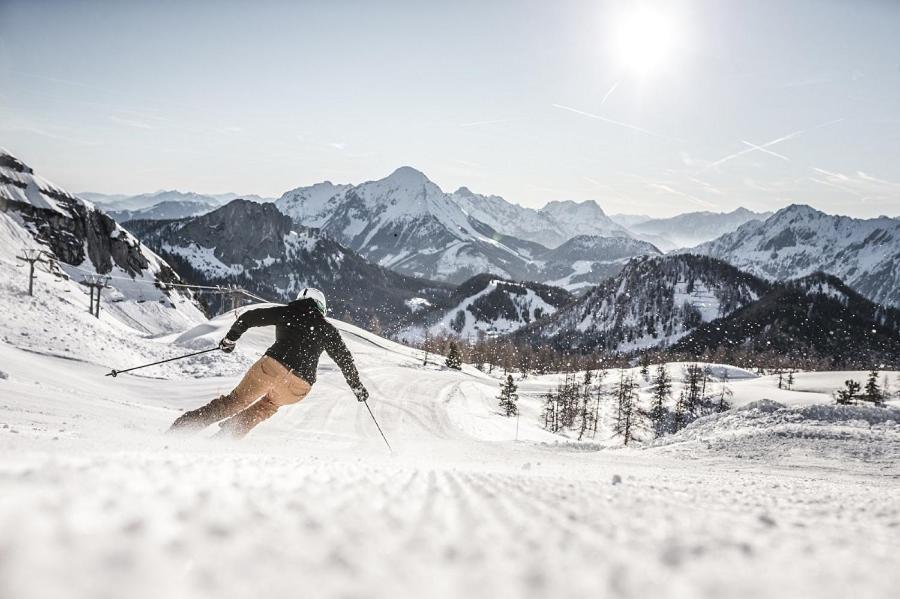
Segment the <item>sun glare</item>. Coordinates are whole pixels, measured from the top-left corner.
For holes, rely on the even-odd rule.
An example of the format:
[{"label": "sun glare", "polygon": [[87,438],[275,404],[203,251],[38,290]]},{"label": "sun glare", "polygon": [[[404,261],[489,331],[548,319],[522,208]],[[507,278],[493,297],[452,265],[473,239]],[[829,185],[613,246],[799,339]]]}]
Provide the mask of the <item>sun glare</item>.
[{"label": "sun glare", "polygon": [[643,7],[622,15],[615,25],[613,36],[613,49],[614,57],[621,67],[635,74],[644,75],[659,68],[678,48],[681,42],[681,34],[677,21],[672,15],[657,9]]}]

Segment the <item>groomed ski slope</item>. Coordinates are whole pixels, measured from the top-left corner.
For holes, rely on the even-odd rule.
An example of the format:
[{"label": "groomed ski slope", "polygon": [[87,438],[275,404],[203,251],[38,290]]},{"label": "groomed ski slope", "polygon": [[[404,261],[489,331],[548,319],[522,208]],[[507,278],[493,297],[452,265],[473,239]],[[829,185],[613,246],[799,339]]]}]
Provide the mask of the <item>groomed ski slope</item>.
[{"label": "groomed ski slope", "polygon": [[[830,403],[829,390],[854,373],[800,374],[794,392],[778,391],[772,379],[729,368],[738,409],[700,422],[651,448],[621,448],[604,433],[582,445],[539,428],[540,393],[556,383],[558,376],[534,377],[523,381],[520,424],[496,414],[497,380],[467,366],[461,373],[421,364],[421,353],[338,322],[372,395],[371,405],[396,451],[389,455],[366,411],[356,403],[330,359],[322,362],[319,381],[305,402],[283,409],[239,444],[198,438],[172,438],[160,434],[178,414],[228,390],[266,346],[272,332],[257,328],[243,337],[234,355],[211,354],[110,379],[108,370],[212,346],[234,320],[229,314],[179,334],[152,339],[115,327],[101,328],[102,336],[59,334],[66,342],[98,343],[81,362],[46,335],[18,342],[29,322],[9,317],[0,351],[0,596],[5,597],[425,597],[893,597],[900,582],[900,409],[863,409],[853,417],[811,404]],[[18,298],[4,307],[23,311]],[[57,328],[72,326],[61,316]]]}]

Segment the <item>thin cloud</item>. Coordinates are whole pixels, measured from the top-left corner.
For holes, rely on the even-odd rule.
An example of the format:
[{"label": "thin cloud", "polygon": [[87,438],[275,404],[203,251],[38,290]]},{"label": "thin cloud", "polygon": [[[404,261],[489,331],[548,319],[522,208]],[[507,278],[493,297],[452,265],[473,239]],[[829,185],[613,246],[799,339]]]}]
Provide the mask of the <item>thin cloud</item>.
[{"label": "thin cloud", "polygon": [[850,174],[843,173],[812,166],[811,170],[817,175],[807,178],[812,182],[837,189],[863,199],[889,203],[895,203],[897,197],[900,193],[900,183],[890,181],[876,177],[861,171]]},{"label": "thin cloud", "polygon": [[505,123],[519,121],[523,119],[519,118],[506,118],[504,119],[499,119],[478,121],[463,123],[459,124],[458,126],[463,128]]},{"label": "thin cloud", "polygon": [[700,206],[708,208],[716,208],[716,205],[691,194],[675,189],[668,185],[663,183],[649,182],[648,181],[647,186],[652,189],[685,198]]},{"label": "thin cloud", "polygon": [[632,130],[643,133],[650,136],[670,141],[678,142],[683,141],[662,134],[656,133],[634,125],[618,121],[567,106],[553,103],[553,107],[571,112],[583,116]]},{"label": "thin cloud", "polygon": [[690,181],[702,187],[704,190],[717,195],[723,195],[723,192],[719,189],[711,184],[707,182],[694,177],[686,177],[688,181]]},{"label": "thin cloud", "polygon": [[149,124],[145,122],[132,119],[123,118],[112,114],[109,118],[113,121],[119,124],[135,128],[150,130],[155,128]]}]

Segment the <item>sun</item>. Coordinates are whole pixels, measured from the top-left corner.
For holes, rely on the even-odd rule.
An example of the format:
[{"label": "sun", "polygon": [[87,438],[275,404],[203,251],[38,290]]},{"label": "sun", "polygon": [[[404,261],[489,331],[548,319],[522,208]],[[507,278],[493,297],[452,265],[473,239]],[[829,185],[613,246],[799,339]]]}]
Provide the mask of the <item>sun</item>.
[{"label": "sun", "polygon": [[637,75],[644,75],[657,70],[668,61],[681,45],[682,35],[679,22],[673,15],[659,8],[639,7],[619,16],[614,25],[612,40],[612,49],[614,57],[619,66],[627,71]]}]

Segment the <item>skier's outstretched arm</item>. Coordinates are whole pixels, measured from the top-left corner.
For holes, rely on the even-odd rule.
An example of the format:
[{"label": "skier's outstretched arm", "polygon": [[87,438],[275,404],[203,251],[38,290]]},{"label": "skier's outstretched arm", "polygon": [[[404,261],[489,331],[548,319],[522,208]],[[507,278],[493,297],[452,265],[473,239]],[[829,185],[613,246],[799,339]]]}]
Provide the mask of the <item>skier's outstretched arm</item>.
[{"label": "skier's outstretched arm", "polygon": [[359,374],[354,362],[352,355],[346,346],[338,331],[333,326],[329,326],[326,333],[324,348],[331,359],[337,364],[351,389],[357,397],[358,401],[362,402],[368,400],[368,392],[362,384],[359,378]]},{"label": "skier's outstretched arm", "polygon": [[225,337],[219,345],[227,351],[226,347],[233,349],[235,342],[250,328],[262,326],[268,326],[277,324],[283,318],[284,306],[276,306],[274,307],[253,309],[245,312],[236,320]]}]

